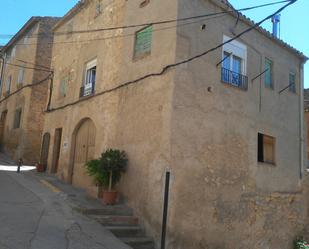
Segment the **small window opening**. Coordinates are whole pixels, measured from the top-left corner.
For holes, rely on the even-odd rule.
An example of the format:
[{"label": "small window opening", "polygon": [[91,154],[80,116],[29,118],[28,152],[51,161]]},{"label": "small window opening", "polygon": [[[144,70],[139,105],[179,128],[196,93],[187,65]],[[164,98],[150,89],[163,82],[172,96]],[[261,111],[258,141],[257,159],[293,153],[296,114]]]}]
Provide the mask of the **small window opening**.
[{"label": "small window opening", "polygon": [[271,136],[266,135],[259,133],[258,134],[258,162],[273,164],[275,164],[275,138]]}]

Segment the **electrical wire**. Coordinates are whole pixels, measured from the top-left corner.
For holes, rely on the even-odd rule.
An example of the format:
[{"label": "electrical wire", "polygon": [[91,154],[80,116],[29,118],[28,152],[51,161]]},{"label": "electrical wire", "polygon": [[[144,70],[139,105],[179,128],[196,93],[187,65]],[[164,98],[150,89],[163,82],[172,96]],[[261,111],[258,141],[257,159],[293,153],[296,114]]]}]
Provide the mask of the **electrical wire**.
[{"label": "electrical wire", "polygon": [[20,65],[12,63],[5,62],[4,64],[9,65],[16,67],[27,69],[40,71],[47,72],[53,72],[53,71],[45,69],[40,68],[30,67]]},{"label": "electrical wire", "polygon": [[181,61],[171,64],[164,66],[160,72],[147,74],[134,80],[128,81],[110,89],[106,90],[103,91],[90,96],[87,98],[83,98],[78,100],[58,107],[52,108],[46,111],[48,112],[52,112],[54,111],[63,109],[67,107],[72,106],[81,102],[88,100],[91,98],[115,91],[126,86],[137,83],[151,77],[154,77],[163,75],[167,70],[192,61],[204,56],[211,52],[212,52],[218,49],[242,36],[247,33],[255,29],[275,15],[281,12],[286,8],[291,5],[298,1],[296,0],[291,0],[285,5],[279,9],[274,13],[268,16],[257,23],[246,29],[237,35],[230,39],[216,46],[197,55]]},{"label": "electrical wire", "polygon": [[[128,29],[147,26],[152,25],[168,24],[169,23],[180,22],[194,19],[198,19],[206,17],[216,16],[216,15],[233,13],[237,12],[246,11],[252,10],[265,7],[276,5],[283,3],[289,2],[292,0],[285,0],[281,1],[275,2],[265,4],[252,6],[244,8],[238,9],[234,9],[230,11],[226,11],[216,12],[200,15],[181,18],[166,20],[153,22],[149,22],[140,24],[136,24],[120,26],[103,28],[95,29],[81,30],[62,32],[54,32],[53,34],[54,36],[61,35],[66,35],[77,34],[88,33],[97,32],[108,31],[119,30]],[[32,37],[43,36],[47,34],[33,34],[35,35],[29,35],[28,37]]]},{"label": "electrical wire", "polygon": [[25,85],[13,92],[4,98],[0,100],[0,104],[12,96],[23,90],[25,88],[29,88],[34,86],[39,85],[43,83],[49,79],[50,79],[53,74],[54,73],[50,73],[48,76],[37,82],[30,84]]}]

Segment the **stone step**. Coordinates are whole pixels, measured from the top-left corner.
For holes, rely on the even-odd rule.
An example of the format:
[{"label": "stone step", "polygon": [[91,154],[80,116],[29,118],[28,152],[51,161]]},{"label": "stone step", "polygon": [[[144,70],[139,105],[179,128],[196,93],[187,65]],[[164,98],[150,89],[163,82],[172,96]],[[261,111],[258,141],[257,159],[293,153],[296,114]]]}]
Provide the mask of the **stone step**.
[{"label": "stone step", "polygon": [[106,229],[112,232],[115,236],[120,238],[125,237],[125,238],[134,237],[140,237],[143,235],[143,231],[140,226],[105,226]]},{"label": "stone step", "polygon": [[138,218],[133,216],[128,216],[110,215],[89,215],[87,216],[97,221],[101,224],[105,226],[137,226],[138,224]]},{"label": "stone step", "polygon": [[121,238],[122,241],[133,248],[134,249],[154,249],[154,243],[152,239],[147,237],[138,237],[134,238],[130,237],[132,238]]},{"label": "stone step", "polygon": [[85,215],[106,215],[125,216],[132,216],[133,214],[133,213],[132,209],[131,209],[126,206],[120,205],[117,205],[113,206],[103,206],[100,208],[93,208],[95,209],[89,208],[76,208],[74,209]]}]

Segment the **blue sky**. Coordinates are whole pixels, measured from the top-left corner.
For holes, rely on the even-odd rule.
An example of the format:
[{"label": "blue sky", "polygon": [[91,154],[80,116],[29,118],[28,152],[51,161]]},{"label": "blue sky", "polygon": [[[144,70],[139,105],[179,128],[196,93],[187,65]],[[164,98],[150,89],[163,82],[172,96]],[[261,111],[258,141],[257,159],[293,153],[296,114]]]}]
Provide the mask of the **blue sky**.
[{"label": "blue sky", "polygon": [[[79,1],[77,0],[29,0],[25,1],[19,0],[1,0],[1,6],[5,6],[5,11],[1,11],[0,18],[0,35],[7,34],[15,34],[31,16],[62,16]],[[309,56],[309,0],[299,0],[295,4],[287,8],[281,15],[281,38],[291,45]],[[252,19],[258,21],[270,14],[284,4],[249,11],[244,13]],[[272,2],[272,0],[230,0],[236,9],[266,3]],[[309,88],[309,61],[305,66],[305,87]],[[271,22],[269,21],[262,26],[271,31]],[[4,39],[0,39],[0,44],[4,44],[8,41]]]}]

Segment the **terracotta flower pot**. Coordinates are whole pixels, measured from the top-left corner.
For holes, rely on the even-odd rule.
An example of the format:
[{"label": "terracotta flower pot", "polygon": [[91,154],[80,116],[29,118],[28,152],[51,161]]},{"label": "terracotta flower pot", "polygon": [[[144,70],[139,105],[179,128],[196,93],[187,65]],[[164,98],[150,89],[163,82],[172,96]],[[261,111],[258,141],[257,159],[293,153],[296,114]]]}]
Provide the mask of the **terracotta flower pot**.
[{"label": "terracotta flower pot", "polygon": [[36,166],[37,172],[41,172],[39,173],[45,172],[45,168],[44,164],[38,163]]},{"label": "terracotta flower pot", "polygon": [[118,196],[118,192],[116,191],[103,191],[103,202],[107,205],[112,205],[116,204]]}]

